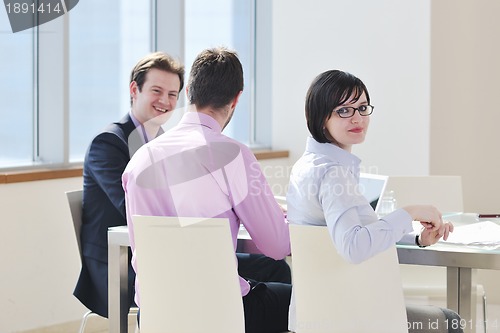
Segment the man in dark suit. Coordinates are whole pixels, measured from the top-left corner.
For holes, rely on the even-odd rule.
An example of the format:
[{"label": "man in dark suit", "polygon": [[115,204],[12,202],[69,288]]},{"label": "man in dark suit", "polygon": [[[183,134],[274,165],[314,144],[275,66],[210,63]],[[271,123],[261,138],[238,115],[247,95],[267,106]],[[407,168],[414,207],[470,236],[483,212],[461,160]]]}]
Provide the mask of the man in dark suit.
[{"label": "man in dark suit", "polygon": [[[131,72],[130,84],[131,110],[123,119],[108,126],[92,140],[85,157],[83,175],[83,208],[81,238],[83,257],[82,269],[73,294],[89,309],[104,317],[108,317],[108,269],[107,230],[113,226],[127,225],[125,211],[125,195],[122,187],[121,176],[132,156],[140,146],[162,133],[161,125],[165,123],[176,106],[179,94],[184,84],[184,66],[165,53],[157,52],[146,56],[138,62]],[[276,261],[262,255],[237,254],[240,275],[249,279],[291,283],[290,267],[283,261]],[[129,261],[129,276],[128,286],[129,294],[129,304],[135,305],[133,299],[135,292],[135,274]]]},{"label": "man in dark suit", "polygon": [[[163,132],[161,126],[167,121],[171,111],[175,109],[179,94],[184,85],[184,66],[166,54],[158,52],[143,57],[132,70],[130,82],[131,110],[123,119],[108,126],[92,140],[85,157],[83,176],[83,223],[81,233],[83,260],[80,276],[74,294],[88,309],[104,317],[108,316],[108,270],[107,229],[113,226],[126,225],[125,206],[125,199],[121,181],[121,176],[129,160],[139,147]],[[129,303],[133,305],[134,285],[135,275],[129,262]]]}]

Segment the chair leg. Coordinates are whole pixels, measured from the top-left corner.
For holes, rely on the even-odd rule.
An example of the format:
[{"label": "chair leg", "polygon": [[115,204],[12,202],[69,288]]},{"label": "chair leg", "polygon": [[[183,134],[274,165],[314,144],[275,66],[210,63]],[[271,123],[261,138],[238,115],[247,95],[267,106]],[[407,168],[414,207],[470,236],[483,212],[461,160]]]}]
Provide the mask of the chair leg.
[{"label": "chair leg", "polygon": [[487,320],[486,301],[486,293],[483,286],[479,284],[476,287],[476,291],[477,295],[481,297],[483,322],[484,332],[485,333],[487,332],[487,325],[488,321]]},{"label": "chair leg", "polygon": [[139,310],[137,307],[131,307],[129,310],[129,315],[131,315],[135,317],[135,328],[134,332],[136,333],[140,333],[140,329],[138,325],[137,319],[137,315]]},{"label": "chair leg", "polygon": [[84,333],[85,328],[88,317],[94,314],[92,311],[89,311],[85,313],[82,319],[81,325],[80,326],[79,333]]},{"label": "chair leg", "polygon": [[482,299],[483,303],[483,313],[484,329],[484,333],[487,333],[487,327],[486,310],[486,296],[484,292],[483,295]]}]

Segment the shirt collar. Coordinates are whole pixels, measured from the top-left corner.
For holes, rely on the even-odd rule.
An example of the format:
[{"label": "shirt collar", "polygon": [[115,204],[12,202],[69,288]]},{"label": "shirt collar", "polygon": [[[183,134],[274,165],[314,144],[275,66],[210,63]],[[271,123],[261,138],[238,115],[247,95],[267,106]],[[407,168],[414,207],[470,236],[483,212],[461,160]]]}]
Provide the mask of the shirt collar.
[{"label": "shirt collar", "polygon": [[136,128],[140,126],[141,124],[136,118],[133,114],[131,110],[129,113],[130,117]]},{"label": "shirt collar", "polygon": [[222,129],[220,125],[215,119],[210,116],[206,114],[194,111],[187,111],[183,116],[180,122],[180,124],[192,124],[201,125],[209,128],[213,130],[214,131],[221,133]]},{"label": "shirt collar", "polygon": [[[136,129],[136,131],[140,131],[141,133],[141,137],[143,141],[143,143],[147,143],[151,140],[155,138],[155,137],[151,138],[150,139],[142,123],[133,115],[132,111],[130,111],[129,114],[132,121]],[[163,127],[162,129],[161,125],[156,136],[157,137],[158,136],[164,132]]]},{"label": "shirt collar", "polygon": [[316,154],[324,155],[334,162],[346,168],[351,171],[356,178],[360,177],[359,176],[361,159],[349,152],[333,144],[329,143],[320,143],[313,138],[310,135],[307,139],[306,148],[306,152],[310,152]]}]

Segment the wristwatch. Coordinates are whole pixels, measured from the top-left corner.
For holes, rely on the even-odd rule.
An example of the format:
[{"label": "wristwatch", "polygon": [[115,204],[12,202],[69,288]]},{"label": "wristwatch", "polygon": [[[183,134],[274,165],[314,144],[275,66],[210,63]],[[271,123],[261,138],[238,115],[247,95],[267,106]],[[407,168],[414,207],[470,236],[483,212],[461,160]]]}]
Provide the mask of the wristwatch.
[{"label": "wristwatch", "polygon": [[417,246],[418,245],[420,248],[424,248],[428,246],[424,245],[421,245],[419,241],[419,235],[417,234],[415,238],[415,242]]}]

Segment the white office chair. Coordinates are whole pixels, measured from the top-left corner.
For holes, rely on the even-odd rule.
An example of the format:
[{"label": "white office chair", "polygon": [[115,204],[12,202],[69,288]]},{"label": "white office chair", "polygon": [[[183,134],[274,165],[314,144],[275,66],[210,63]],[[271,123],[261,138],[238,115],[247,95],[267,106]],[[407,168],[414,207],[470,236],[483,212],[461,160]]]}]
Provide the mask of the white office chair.
[{"label": "white office chair", "polygon": [[198,332],[241,333],[245,332],[243,305],[229,223],[227,219],[211,219],[167,217],[133,216],[137,263],[137,276],[140,293],[140,332],[145,333],[167,332],[186,333]]},{"label": "white office chair", "polygon": [[[83,261],[83,257],[81,245],[81,240],[80,236],[82,223],[82,212],[83,194],[83,190],[74,190],[65,192],[68,202],[70,210],[74,228],[77,243],[81,261]],[[93,316],[101,317],[95,313],[91,311],[87,311],[83,316],[81,324],[78,333],[84,333],[87,322],[89,318]],[[135,315],[137,314],[138,310],[137,308],[130,308],[130,314]]]},{"label": "white office chair", "polygon": [[293,288],[293,303],[290,310],[290,323],[292,331],[299,333],[324,333],[339,332],[360,333],[373,332],[396,333],[408,332],[406,309],[402,290],[396,248],[392,247],[386,251],[360,264],[349,264],[337,253],[326,226],[314,226],[290,225],[291,243],[293,262],[292,268]]},{"label": "white office chair", "polygon": [[431,204],[436,206],[442,213],[459,212],[463,212],[463,196],[461,176],[389,176],[388,182],[386,188],[386,192],[393,190],[394,192],[398,208],[410,204]]},{"label": "white office chair", "polygon": [[[393,190],[397,202],[397,206],[401,207],[412,204],[431,204],[435,206],[443,213],[459,213],[464,211],[462,184],[461,176],[448,176],[434,175],[432,176],[390,176],[386,188],[386,192]],[[416,301],[425,296],[433,298],[446,298],[446,273],[444,267],[428,267],[408,265],[402,265],[401,272],[402,277],[404,294],[408,302]],[[486,295],[483,285],[477,284],[476,294],[480,299],[479,303],[482,304],[482,313],[483,319],[486,323]],[[421,283],[425,280],[425,284]]]}]

